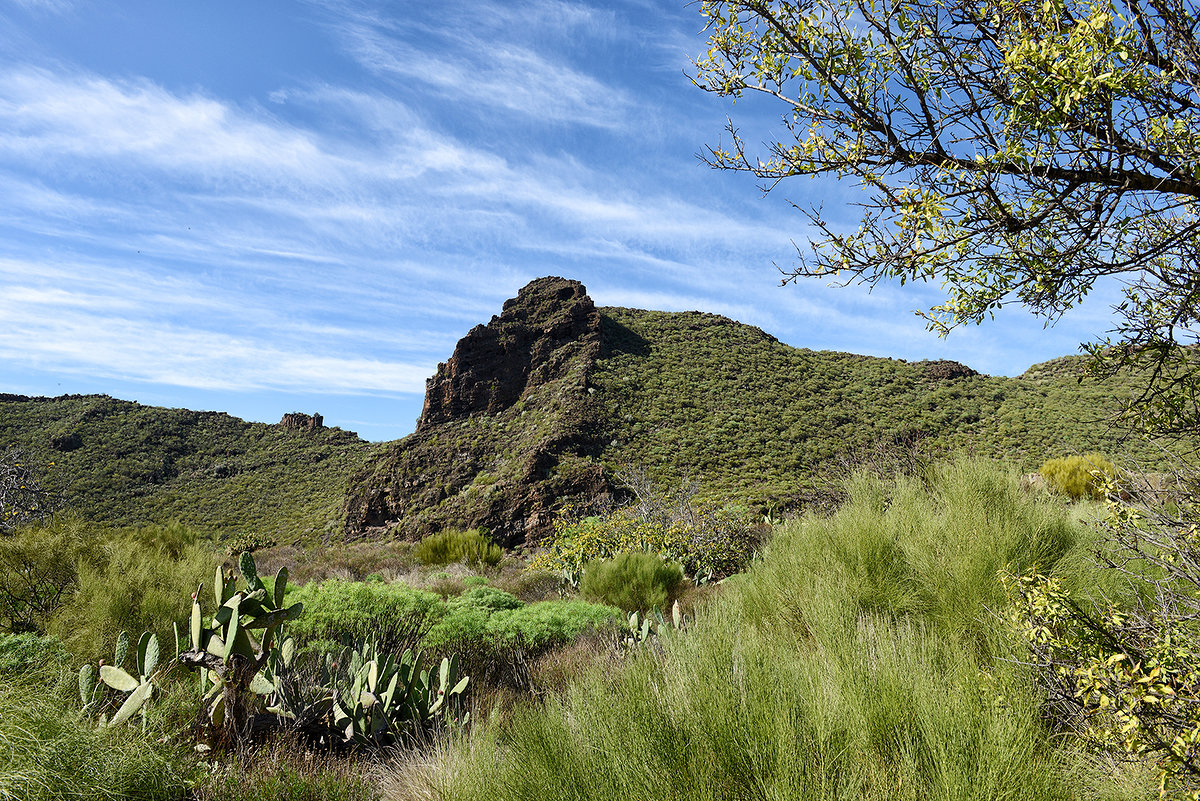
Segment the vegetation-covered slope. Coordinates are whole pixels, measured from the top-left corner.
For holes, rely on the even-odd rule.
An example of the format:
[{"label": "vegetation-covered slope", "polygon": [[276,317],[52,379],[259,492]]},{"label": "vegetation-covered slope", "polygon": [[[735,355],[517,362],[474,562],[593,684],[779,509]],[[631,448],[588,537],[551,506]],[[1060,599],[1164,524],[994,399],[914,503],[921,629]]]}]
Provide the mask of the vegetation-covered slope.
[{"label": "vegetation-covered slope", "polygon": [[1155,460],[1155,449],[1140,441],[1121,441],[1120,432],[1107,424],[1117,400],[1131,391],[1130,379],[1090,380],[1084,377],[1084,357],[1068,357],[1034,367],[1018,378],[983,376],[953,361],[915,362],[793,348],[754,328],[714,315],[695,312],[675,313],[603,308],[604,353],[590,377],[604,405],[611,436],[602,458],[609,464],[640,464],[666,480],[697,480],[711,497],[790,506],[820,490],[823,464],[836,456],[883,441],[919,441],[933,449],[964,449],[1014,461],[1031,471],[1048,458],[1070,452],[1097,450]]},{"label": "vegetation-covered slope", "polygon": [[987,377],[953,361],[916,362],[798,349],[784,344],[760,330],[716,315],[594,307],[579,283],[550,277],[529,283],[488,325],[474,328],[431,382],[419,432],[393,444],[354,479],[346,510],[348,531],[368,534],[389,529],[413,538],[443,525],[485,526],[507,545],[545,535],[558,503],[608,494],[612,474],[621,467],[644,468],[652,478],[666,482],[695,481],[704,498],[765,508],[796,509],[826,492],[830,460],[877,443],[922,443],[926,449],[971,451],[1012,460],[1029,472],[1049,458],[1073,452],[1098,451],[1135,457],[1152,466],[1158,454],[1147,442],[1123,442],[1106,420],[1133,385],[1126,376],[1101,382],[1085,379],[1082,358],[1065,358],[1032,368],[1020,378]]},{"label": "vegetation-covered slope", "polygon": [[704,498],[765,508],[796,510],[827,491],[830,460],[876,443],[921,441],[926,449],[961,449],[1014,461],[1026,471],[1065,453],[1098,451],[1157,464],[1154,446],[1137,440],[1123,442],[1106,421],[1118,400],[1132,392],[1132,380],[1122,377],[1100,382],[1084,378],[1082,357],[1067,357],[1033,367],[1019,378],[987,377],[955,362],[909,362],[793,348],[757,329],[716,315],[596,307],[578,282],[546,277],[528,284],[490,323],[473,328],[430,382],[425,411],[416,434],[377,448],[337,429],[247,423],[222,414],[151,408],[98,395],[37,399],[0,395],[0,447],[19,446],[38,464],[54,463],[51,481],[64,488],[71,507],[89,519],[121,525],[178,520],[206,531],[281,541],[327,530],[372,537],[391,533],[414,539],[444,527],[484,527],[508,546],[545,535],[561,503],[609,496],[617,469],[637,466],[661,482],[695,481]]},{"label": "vegetation-covered slope", "polygon": [[150,407],[101,395],[46,398],[0,395],[0,448],[19,447],[34,464],[46,465],[46,482],[62,492],[69,508],[84,518],[123,526],[177,520],[206,533],[271,540],[292,538],[314,531],[334,530],[348,475],[364,462],[371,447],[351,432],[327,428],[249,423],[223,413]]}]

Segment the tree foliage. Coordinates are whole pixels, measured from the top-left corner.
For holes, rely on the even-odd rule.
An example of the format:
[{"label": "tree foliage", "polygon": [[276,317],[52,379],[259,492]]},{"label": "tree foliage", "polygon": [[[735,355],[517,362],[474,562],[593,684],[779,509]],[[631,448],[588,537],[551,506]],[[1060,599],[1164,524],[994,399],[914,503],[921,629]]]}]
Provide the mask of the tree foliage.
[{"label": "tree foliage", "polygon": [[1180,477],[1170,499],[1149,492],[1149,502],[1110,502],[1106,544],[1098,551],[1100,567],[1121,574],[1126,597],[1089,599],[1069,590],[1056,576],[1032,569],[1006,579],[1016,600],[1012,619],[1030,642],[1035,671],[1047,693],[1048,709],[1056,722],[1098,748],[1130,759],[1151,761],[1158,766],[1163,796],[1200,799],[1200,592],[1200,498],[1195,491],[1195,475]]},{"label": "tree foliage", "polygon": [[788,177],[826,175],[851,180],[867,191],[860,227],[848,232],[826,221],[818,207],[807,210],[818,236],[783,280],[822,275],[838,282],[940,282],[947,299],[922,314],[939,333],[965,322],[982,322],[1004,305],[1018,301],[1051,321],[1080,302],[1100,279],[1115,277],[1125,286],[1116,329],[1090,348],[1103,372],[1129,367],[1148,370],[1145,392],[1130,402],[1150,429],[1175,433],[1200,429],[1193,350],[1200,274],[1194,267],[1200,242],[1200,49],[1197,12],[1190,3],[1173,0],[788,0],[772,2],[706,0],[700,7],[708,22],[709,50],[695,61],[695,82],[708,91],[737,98],[750,91],[771,95],[784,105],[783,129],[761,156],[751,154],[731,121],[731,140],[709,150],[713,167],[751,172],[771,186]]}]

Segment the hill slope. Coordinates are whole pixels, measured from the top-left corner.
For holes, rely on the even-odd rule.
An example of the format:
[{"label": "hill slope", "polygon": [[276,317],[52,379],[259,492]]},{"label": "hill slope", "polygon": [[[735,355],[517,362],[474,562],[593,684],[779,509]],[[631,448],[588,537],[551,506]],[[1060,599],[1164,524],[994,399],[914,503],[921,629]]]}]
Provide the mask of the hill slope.
[{"label": "hill slope", "polygon": [[320,426],[319,420],[303,415],[287,415],[279,425],[249,423],[223,413],[150,407],[101,395],[46,398],[0,395],[0,449],[17,446],[33,463],[47,465],[47,484],[61,489],[71,509],[87,519],[124,526],[177,520],[210,534],[275,540],[338,529],[348,474],[361,467],[372,447],[350,432]]},{"label": "hill slope", "polygon": [[430,380],[419,430],[401,440],[378,447],[301,415],[288,415],[280,425],[251,424],[221,413],[154,408],[101,396],[67,396],[50,399],[0,395],[0,448],[20,446],[35,463],[55,462],[51,482],[64,488],[71,506],[86,518],[120,525],[178,520],[211,533],[279,541],[317,534],[417,537],[446,526],[485,527],[507,546],[536,540],[549,530],[555,509],[570,501],[589,503],[612,494],[614,469],[639,466],[660,482],[696,481],[703,497],[766,508],[795,509],[821,494],[830,459],[879,442],[921,442],[933,449],[963,449],[1017,461],[1025,471],[1063,453],[1094,450],[1134,457],[1149,467],[1158,463],[1154,447],[1138,440],[1125,442],[1104,423],[1118,399],[1132,392],[1131,379],[1087,380],[1082,357],[1066,357],[1033,367],[1018,378],[988,377],[955,362],[914,362],[793,348],[752,327],[712,314],[595,307],[581,283],[546,277],[529,284],[488,323],[472,329]]},{"label": "hill slope", "polygon": [[550,277],[532,282],[488,324],[472,330],[429,384],[425,412],[416,433],[387,447],[352,483],[345,521],[350,534],[394,533],[415,537],[444,525],[483,525],[508,545],[544,535],[555,504],[609,493],[612,468],[638,465],[662,481],[694,480],[708,498],[766,507],[797,508],[819,491],[823,466],[834,456],[881,441],[908,442],[919,438],[932,448],[961,449],[1012,459],[1029,471],[1051,456],[1090,450],[1129,454],[1153,465],[1155,449],[1142,442],[1125,442],[1103,422],[1131,387],[1129,380],[1085,381],[1082,357],[1069,357],[1032,368],[1019,378],[988,377],[954,362],[916,362],[792,348],[756,328],[715,315],[696,312],[673,313],[594,307],[579,283]]}]

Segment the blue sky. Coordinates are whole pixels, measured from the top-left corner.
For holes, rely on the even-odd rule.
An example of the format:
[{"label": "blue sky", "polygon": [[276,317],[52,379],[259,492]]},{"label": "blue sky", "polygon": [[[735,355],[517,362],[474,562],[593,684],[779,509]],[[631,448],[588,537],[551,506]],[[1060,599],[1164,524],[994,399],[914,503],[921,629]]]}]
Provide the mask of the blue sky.
[{"label": "blue sky", "polygon": [[40,395],[104,393],[149,404],[220,410],[271,423],[288,411],[314,412],[371,440],[392,440],[413,430],[427,379],[459,339],[535,276],[560,275],[583,281],[597,304],[714,312],[759,326],[791,345],[911,359],[954,358],[988,374],[1016,375],[1033,363],[1066,354],[1110,326],[1103,295],[1050,330],[1022,310],[1005,311],[995,322],[938,339],[911,312],[938,302],[937,287],[830,288],[818,281],[780,288],[778,271],[807,239],[805,220],[788,203],[822,203],[827,219],[856,223],[854,187],[803,178],[764,196],[750,176],[712,172],[695,157],[733,115],[750,143],[770,137],[779,109],[751,99],[734,105],[692,87],[685,73],[705,44],[698,8],[680,1],[387,3],[368,0],[149,2],[90,0],[0,0],[0,391]]}]

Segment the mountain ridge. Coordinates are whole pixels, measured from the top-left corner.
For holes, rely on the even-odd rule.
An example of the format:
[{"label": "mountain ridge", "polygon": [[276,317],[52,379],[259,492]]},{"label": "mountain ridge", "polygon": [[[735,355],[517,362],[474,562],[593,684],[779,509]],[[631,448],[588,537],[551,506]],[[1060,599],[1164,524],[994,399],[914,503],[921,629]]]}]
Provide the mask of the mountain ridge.
[{"label": "mountain ridge", "polygon": [[704,499],[774,510],[798,509],[820,497],[828,463],[879,442],[922,443],[931,450],[964,450],[1007,459],[1030,471],[1047,458],[1075,451],[1123,452],[1151,466],[1159,456],[1153,447],[1099,424],[1132,387],[1128,377],[1090,382],[1084,372],[1085,356],[1067,356],[1034,365],[1016,378],[986,376],[958,362],[934,359],[919,362],[791,347],[761,329],[706,312],[666,312],[595,306],[582,283],[548,276],[527,284],[490,322],[473,327],[428,382],[424,409],[416,432],[391,443],[367,444],[352,433],[323,427],[318,415],[290,414],[279,424],[249,423],[222,413],[148,407],[103,396],[68,395],[52,399],[0,394],[0,449],[15,446],[55,469],[77,511],[102,522],[136,524],[177,519],[216,534],[275,539],[399,536],[414,539],[442,527],[485,527],[507,547],[539,541],[564,503],[601,504],[620,492],[612,475],[623,466],[636,466],[667,485],[693,481]]}]

